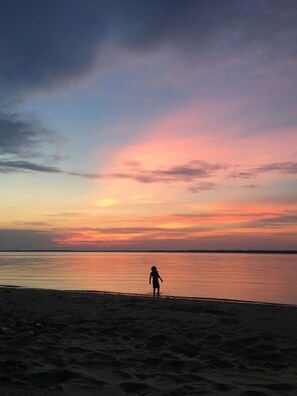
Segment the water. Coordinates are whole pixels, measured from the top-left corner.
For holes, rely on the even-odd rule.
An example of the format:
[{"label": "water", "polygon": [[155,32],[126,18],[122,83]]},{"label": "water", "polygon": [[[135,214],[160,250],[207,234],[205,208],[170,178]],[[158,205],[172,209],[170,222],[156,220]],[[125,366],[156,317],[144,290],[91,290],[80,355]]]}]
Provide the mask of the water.
[{"label": "water", "polygon": [[161,291],[162,295],[229,299],[290,304],[297,304],[297,255],[273,254],[213,253],[63,253],[8,253],[0,252],[0,284],[66,290],[94,290],[131,293],[151,294],[152,290],[148,282],[151,265],[156,265],[164,281],[161,285]]}]

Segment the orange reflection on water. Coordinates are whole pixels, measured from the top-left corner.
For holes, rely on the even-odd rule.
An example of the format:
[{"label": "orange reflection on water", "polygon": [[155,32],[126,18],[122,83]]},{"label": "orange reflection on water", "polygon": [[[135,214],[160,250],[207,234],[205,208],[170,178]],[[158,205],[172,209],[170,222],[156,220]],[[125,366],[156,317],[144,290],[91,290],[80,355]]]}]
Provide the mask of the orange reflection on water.
[{"label": "orange reflection on water", "polygon": [[148,280],[151,266],[156,265],[164,281],[161,285],[161,291],[162,295],[214,298],[297,304],[297,295],[296,286],[297,278],[296,255],[274,254],[223,254],[207,253],[203,254],[181,253],[85,253],[0,253],[0,275],[2,284],[59,289],[110,291],[114,292],[151,294],[152,290]]}]

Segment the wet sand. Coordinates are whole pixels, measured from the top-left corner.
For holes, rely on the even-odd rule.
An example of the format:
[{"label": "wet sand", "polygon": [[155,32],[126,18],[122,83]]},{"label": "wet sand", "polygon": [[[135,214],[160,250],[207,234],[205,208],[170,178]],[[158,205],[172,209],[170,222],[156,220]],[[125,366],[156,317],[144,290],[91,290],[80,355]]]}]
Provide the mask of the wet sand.
[{"label": "wet sand", "polygon": [[250,304],[222,301],[158,298],[97,293],[70,292],[13,288],[1,288],[0,296],[0,396],[47,395],[189,395],[297,395],[297,307],[283,306],[268,304]]}]

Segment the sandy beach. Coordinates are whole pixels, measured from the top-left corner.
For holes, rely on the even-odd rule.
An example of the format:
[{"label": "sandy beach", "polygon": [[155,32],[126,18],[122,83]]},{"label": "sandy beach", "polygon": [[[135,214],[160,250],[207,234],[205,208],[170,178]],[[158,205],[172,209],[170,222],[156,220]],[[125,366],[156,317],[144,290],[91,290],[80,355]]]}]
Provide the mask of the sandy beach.
[{"label": "sandy beach", "polygon": [[149,297],[96,293],[71,292],[15,288],[0,288],[0,395],[126,395],[256,395],[297,395],[297,307],[263,304],[252,304],[223,301],[167,298],[154,299]]}]

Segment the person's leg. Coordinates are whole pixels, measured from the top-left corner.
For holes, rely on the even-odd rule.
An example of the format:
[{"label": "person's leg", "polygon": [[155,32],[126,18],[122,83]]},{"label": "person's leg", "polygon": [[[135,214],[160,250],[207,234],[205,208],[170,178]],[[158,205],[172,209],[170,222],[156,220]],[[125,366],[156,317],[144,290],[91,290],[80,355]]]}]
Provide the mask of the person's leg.
[{"label": "person's leg", "polygon": [[155,290],[156,290],[154,286],[153,291],[153,295],[155,298]]},{"label": "person's leg", "polygon": [[160,294],[160,288],[158,285],[157,290],[157,295],[159,298]]}]

